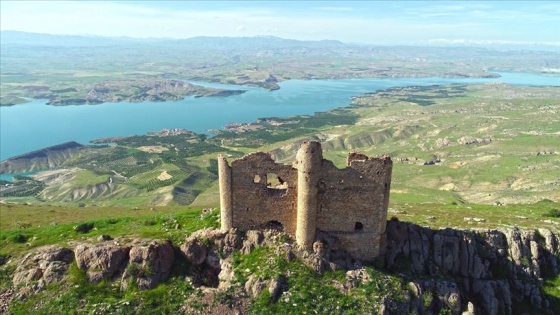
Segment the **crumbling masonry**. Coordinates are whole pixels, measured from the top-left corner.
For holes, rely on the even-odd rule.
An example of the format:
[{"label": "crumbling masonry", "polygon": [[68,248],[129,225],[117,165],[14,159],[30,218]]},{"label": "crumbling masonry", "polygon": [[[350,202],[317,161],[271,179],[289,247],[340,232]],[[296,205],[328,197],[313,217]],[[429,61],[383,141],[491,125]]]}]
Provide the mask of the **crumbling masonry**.
[{"label": "crumbling masonry", "polygon": [[323,159],[321,145],[317,142],[304,142],[298,151],[293,166],[275,163],[270,154],[261,152],[253,153],[232,162],[230,167],[225,157],[220,156],[218,161],[221,210],[221,229],[240,228],[246,230],[274,226],[282,228],[287,234],[294,235],[299,246],[308,249],[312,249],[317,231],[322,231],[337,238],[340,247],[346,250],[356,258],[364,260],[372,260],[384,253],[386,221],[391,180],[392,162],[389,157],[371,158],[359,153],[350,153],[347,160],[347,168],[337,169],[331,161]]}]

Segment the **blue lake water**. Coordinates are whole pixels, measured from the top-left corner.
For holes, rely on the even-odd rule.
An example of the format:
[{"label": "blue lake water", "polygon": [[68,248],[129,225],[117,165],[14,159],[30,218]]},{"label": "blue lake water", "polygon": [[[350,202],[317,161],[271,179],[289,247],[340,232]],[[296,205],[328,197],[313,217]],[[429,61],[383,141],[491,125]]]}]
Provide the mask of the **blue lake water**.
[{"label": "blue lake water", "polygon": [[273,92],[262,89],[241,86],[194,82],[214,87],[249,90],[244,94],[226,97],[202,98],[187,98],[181,101],[167,102],[107,103],[99,105],[53,106],[45,105],[46,100],[34,100],[29,103],[8,107],[0,107],[0,160],[35,150],[69,141],[75,141],[86,144],[91,140],[105,137],[134,135],[169,128],[183,128],[197,132],[206,132],[210,129],[219,129],[228,123],[237,122],[250,122],[263,117],[283,117],[304,114],[310,114],[348,105],[352,96],[396,86],[427,85],[457,83],[471,84],[476,83],[501,82],[516,85],[545,85],[560,86],[560,76],[528,73],[501,73],[503,77],[495,79],[409,78],[321,80],[291,80],[279,83],[281,89]]},{"label": "blue lake water", "polygon": [[26,172],[24,173],[20,173],[4,174],[0,174],[0,180],[11,181],[13,181],[14,176],[30,176],[35,174],[39,172]]}]

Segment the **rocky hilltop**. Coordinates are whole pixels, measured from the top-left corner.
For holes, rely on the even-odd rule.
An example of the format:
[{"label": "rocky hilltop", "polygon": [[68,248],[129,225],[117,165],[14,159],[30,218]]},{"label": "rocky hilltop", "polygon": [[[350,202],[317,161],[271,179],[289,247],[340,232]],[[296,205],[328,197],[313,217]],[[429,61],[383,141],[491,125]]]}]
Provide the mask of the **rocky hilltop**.
[{"label": "rocky hilltop", "polygon": [[48,105],[70,105],[93,104],[99,104],[107,102],[140,102],[147,101],[156,102],[173,101],[180,100],[187,96],[201,97],[216,96],[227,96],[245,93],[245,90],[224,90],[204,87],[177,80],[115,80],[113,81],[106,81],[95,84],[85,95],[79,95],[76,97],[66,97],[63,92],[78,92],[76,91],[54,91],[47,89],[46,94],[35,95],[34,98],[49,98]]},{"label": "rocky hilltop", "polygon": [[[357,301],[362,294],[369,302],[369,312],[384,314],[435,314],[444,311],[454,314],[497,314],[528,313],[555,314],[556,301],[542,292],[543,278],[557,275],[560,250],[557,235],[545,229],[525,230],[510,228],[495,230],[457,230],[451,229],[433,230],[409,223],[392,220],[387,224],[387,249],[383,267],[368,267],[337,248],[337,239],[319,232],[312,251],[301,250],[284,234],[275,230],[253,230],[244,232],[234,229],[223,231],[210,228],[194,232],[179,245],[167,240],[137,240],[126,242],[105,235],[96,240],[74,243],[69,247],[48,247],[7,262],[17,266],[12,276],[13,287],[1,293],[2,311],[10,312],[9,301],[22,299],[37,294],[56,283],[62,289],[71,284],[72,268],[77,268],[90,283],[111,282],[119,291],[152,289],[169,279],[171,274],[181,274],[180,281],[200,290],[193,296],[184,295],[183,307],[178,311],[183,313],[242,314],[259,312],[254,307],[262,302],[269,306],[292,307],[297,304],[289,301],[298,295],[298,281],[311,281],[323,274],[343,272],[344,276],[327,281],[323,286]],[[336,306],[339,302],[326,300],[316,305],[317,309],[339,313],[363,308],[362,304]],[[266,253],[263,258],[269,263],[253,265],[244,263],[260,253]],[[105,312],[124,311],[130,305],[118,303],[112,309],[109,305]],[[307,273],[293,267],[296,261],[302,261],[310,269]],[[390,273],[378,282],[376,269]],[[398,277],[398,282],[391,282],[390,277]],[[204,308],[198,308],[200,301],[204,301]],[[267,276],[262,270],[272,270]]]},{"label": "rocky hilltop", "polygon": [[558,256],[560,252],[557,235],[545,229],[529,230],[521,230],[516,228],[469,230],[444,229],[436,231],[416,225],[395,220],[387,223],[387,251],[385,259],[385,266],[389,271],[406,273],[412,280],[408,285],[410,289],[410,298],[398,303],[393,301],[386,304],[402,311],[408,310],[422,313],[424,309],[419,298],[426,292],[433,292],[439,300],[436,304],[442,306],[446,305],[456,313],[467,308],[469,313],[484,314],[506,314],[517,313],[522,305],[530,306],[529,309],[551,310],[550,301],[543,295],[541,285],[543,278],[558,274]]},{"label": "rocky hilltop", "polygon": [[88,148],[87,147],[73,141],[57,145],[34,151],[5,160],[0,163],[0,173],[29,172],[56,168],[63,162],[78,155]]}]

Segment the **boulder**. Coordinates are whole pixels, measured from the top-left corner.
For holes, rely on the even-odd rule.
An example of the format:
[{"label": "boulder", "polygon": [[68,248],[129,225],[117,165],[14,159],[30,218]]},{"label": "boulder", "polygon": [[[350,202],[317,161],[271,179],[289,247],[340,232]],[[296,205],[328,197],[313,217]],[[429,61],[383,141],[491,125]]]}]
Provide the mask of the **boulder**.
[{"label": "boulder", "polygon": [[262,279],[263,278],[252,276],[250,276],[245,285],[245,290],[248,294],[254,298],[260,295],[262,292],[267,286],[267,281]]},{"label": "boulder", "polygon": [[129,259],[127,268],[122,277],[122,284],[124,289],[128,285],[129,281],[135,281],[139,289],[152,289],[168,278],[174,261],[174,249],[170,241],[164,240],[162,241],[153,241],[146,245],[133,246],[129,252]]},{"label": "boulder", "polygon": [[79,268],[86,271],[90,282],[97,283],[105,279],[111,279],[122,271],[127,264],[130,247],[122,247],[114,245],[100,245],[80,244],[75,249],[75,255],[77,264]]},{"label": "boulder", "polygon": [[274,303],[280,298],[283,292],[287,291],[288,287],[288,282],[286,277],[282,275],[270,281],[268,289],[269,292],[271,297],[271,302]]},{"label": "boulder", "polygon": [[241,251],[243,254],[247,254],[251,252],[255,248],[262,245],[265,240],[264,234],[260,231],[256,230],[249,230],[246,234],[246,238],[243,242],[242,248]]},{"label": "boulder", "polygon": [[180,250],[187,260],[194,265],[199,265],[203,263],[206,259],[208,248],[197,238],[191,238],[186,241],[186,243],[180,246]]},{"label": "boulder", "polygon": [[96,239],[100,242],[109,241],[114,239],[109,235],[104,234],[102,235],[101,235]]},{"label": "boulder", "polygon": [[34,254],[28,254],[20,261],[14,273],[12,280],[13,285],[17,287],[26,286],[32,286],[32,290],[37,292],[41,290],[47,285],[61,281],[71,262],[75,258],[73,253],[69,248],[54,247],[50,247],[45,250]]}]

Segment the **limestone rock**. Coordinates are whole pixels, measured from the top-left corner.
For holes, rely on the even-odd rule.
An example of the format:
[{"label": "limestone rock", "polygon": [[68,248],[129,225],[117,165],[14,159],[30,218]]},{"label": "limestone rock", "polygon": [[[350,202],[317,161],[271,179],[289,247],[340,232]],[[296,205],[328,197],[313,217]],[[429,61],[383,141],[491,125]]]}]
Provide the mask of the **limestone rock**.
[{"label": "limestone rock", "polygon": [[76,247],[75,252],[76,261],[79,268],[86,271],[90,282],[97,283],[105,279],[109,279],[116,275],[126,264],[128,260],[128,254],[130,250],[130,247],[122,247],[114,245],[97,245],[81,244]]},{"label": "limestone rock", "polygon": [[220,262],[220,258],[218,254],[214,250],[210,250],[207,255],[205,261],[208,266],[213,269],[218,270],[219,270],[221,265]]},{"label": "limestone rock", "polygon": [[69,249],[65,248],[50,247],[45,251],[33,254],[26,255],[18,265],[13,275],[12,282],[15,287],[26,286],[32,285],[32,291],[40,291],[47,285],[61,281],[71,262],[74,258],[73,252]]},{"label": "limestone rock", "polygon": [[275,279],[270,281],[270,283],[268,289],[271,296],[271,302],[274,303],[279,299],[283,292],[287,291],[288,282],[286,278],[286,277],[281,275]]},{"label": "limestone rock", "polygon": [[461,306],[460,292],[458,287],[456,283],[448,281],[438,281],[436,284],[437,297],[439,301],[444,307],[449,309],[455,314],[459,313]]},{"label": "limestone rock", "polygon": [[249,230],[246,234],[246,238],[243,242],[241,252],[245,254],[251,253],[253,249],[263,244],[265,240],[264,234],[260,231],[256,230]]},{"label": "limestone rock", "polygon": [[100,242],[113,240],[113,239],[110,235],[102,234],[104,235],[100,235],[97,239],[99,242],[100,240]]},{"label": "limestone rock", "polygon": [[187,242],[179,247],[181,251],[188,261],[194,265],[199,265],[203,263],[206,259],[207,254],[208,250],[206,246],[199,239],[195,238],[191,238],[186,241]]},{"label": "limestone rock", "polygon": [[463,312],[462,315],[474,315],[476,314],[474,304],[472,302],[468,302],[467,309],[467,311]]},{"label": "limestone rock", "polygon": [[267,286],[267,281],[262,279],[263,278],[252,276],[250,276],[245,285],[245,289],[248,294],[255,298],[255,297],[259,296],[262,292]]},{"label": "limestone rock", "polygon": [[218,244],[217,244],[220,251],[226,253],[224,254],[228,255],[237,249],[240,249],[243,243],[241,236],[237,229],[230,229],[226,234],[223,239],[222,238]]},{"label": "limestone rock", "polygon": [[[406,270],[413,275],[434,277],[444,275],[450,279],[449,288],[454,287],[453,293],[441,291],[442,287],[431,287],[422,289],[438,293],[438,299],[443,301],[441,305],[453,305],[460,304],[460,298],[468,300],[477,311],[486,314],[510,314],[512,309],[512,301],[527,303],[536,309],[545,309],[550,304],[540,288],[542,274],[557,274],[559,270],[558,253],[559,249],[557,237],[550,231],[542,229],[537,231],[508,228],[497,230],[467,230],[445,229],[435,231],[412,224],[391,220],[387,226],[387,247],[384,265],[390,270],[399,271]],[[402,264],[410,261],[410,265]]]},{"label": "limestone rock", "polygon": [[344,288],[348,290],[354,288],[358,287],[361,283],[367,283],[371,281],[371,279],[369,273],[364,269],[362,268],[354,270],[350,270],[346,272],[346,277],[344,285]]},{"label": "limestone rock", "polygon": [[152,289],[168,278],[174,261],[174,249],[170,241],[165,240],[163,241],[153,241],[146,246],[134,246],[130,249],[128,266],[123,276],[123,284],[126,288],[129,278],[137,283],[139,289]]},{"label": "limestone rock", "polygon": [[230,287],[231,286],[231,282],[235,279],[235,275],[232,263],[230,260],[220,260],[220,270],[218,276],[219,282],[220,280],[219,286],[220,288],[225,289]]}]

